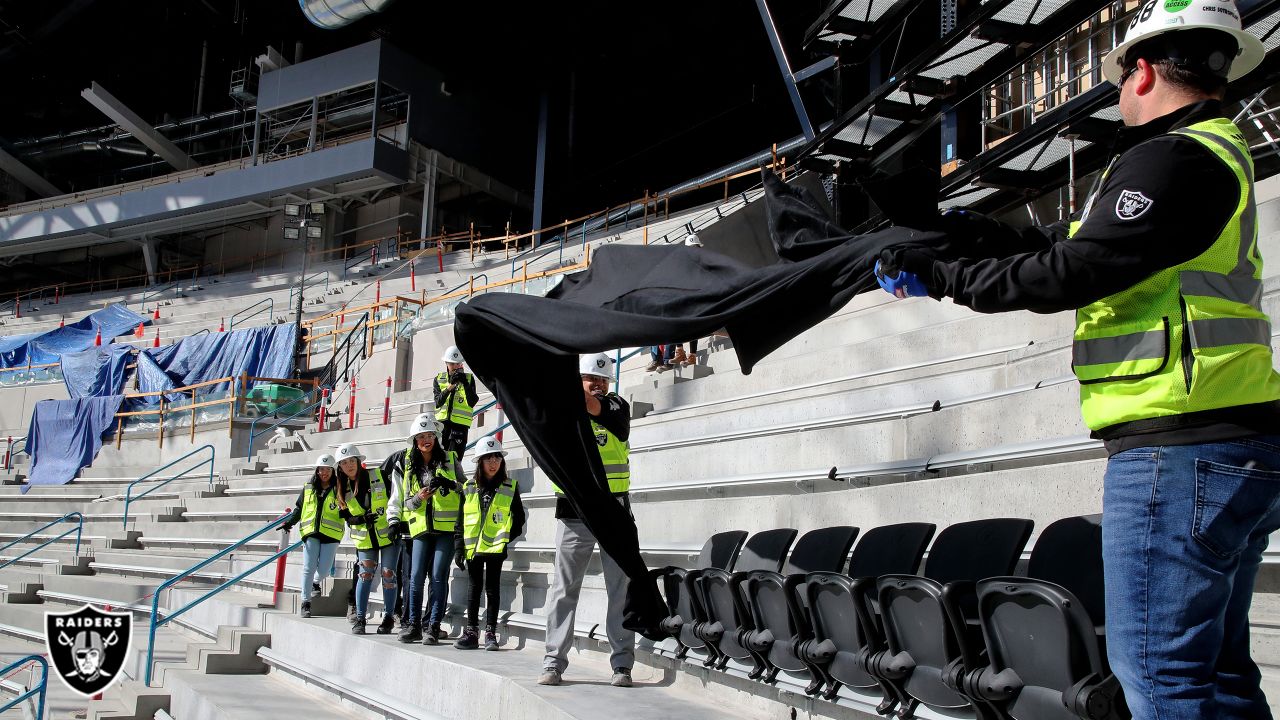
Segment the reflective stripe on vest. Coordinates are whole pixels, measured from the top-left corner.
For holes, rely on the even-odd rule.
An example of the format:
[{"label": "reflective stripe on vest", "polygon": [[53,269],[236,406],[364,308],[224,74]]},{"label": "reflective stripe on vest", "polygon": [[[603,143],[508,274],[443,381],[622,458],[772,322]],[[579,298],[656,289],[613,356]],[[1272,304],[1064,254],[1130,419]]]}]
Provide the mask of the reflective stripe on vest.
[{"label": "reflective stripe on vest", "polygon": [[[357,516],[372,513],[376,515],[373,529],[377,536],[377,547],[381,548],[390,545],[389,526],[386,516],[388,496],[379,471],[370,469],[370,507],[367,511],[361,506],[353,493],[349,493],[347,499],[347,508],[350,515]],[[357,549],[368,550],[374,547],[366,524],[351,525],[351,537]]]},{"label": "reflective stripe on vest", "polygon": [[[1133,286],[1077,310],[1072,366],[1080,382],[1082,413],[1087,425],[1095,431],[1120,423],[1270,401],[1280,399],[1280,376],[1272,368],[1271,325],[1261,306],[1262,260],[1257,250],[1253,166],[1246,142],[1237,127],[1228,120],[1215,118],[1175,131],[1201,144],[1232,171],[1240,185],[1239,205],[1211,247],[1194,259],[1156,273]],[[1081,223],[1072,223],[1072,236]]]},{"label": "reflective stripe on vest", "polygon": [[490,554],[502,552],[509,541],[513,522],[511,507],[516,490],[515,480],[508,479],[497,488],[486,513],[481,517],[481,494],[475,481],[468,481],[464,491],[466,497],[463,514],[463,530],[466,558],[471,560],[477,553]]},{"label": "reflective stripe on vest", "polygon": [[[414,448],[409,448],[406,452],[403,465],[402,476],[405,480],[401,484],[401,518],[408,522],[410,537],[416,537],[426,532],[429,528],[437,532],[454,532],[460,514],[461,500],[458,492],[452,491],[445,497],[439,491],[432,494],[429,502],[423,502],[414,510],[408,510],[405,501],[420,491],[424,486],[419,475],[411,475],[411,461]],[[444,463],[435,469],[435,474],[456,482],[454,467],[456,460],[456,452],[449,451]]]},{"label": "reflective stripe on vest", "polygon": [[300,532],[303,539],[318,533],[324,536],[338,541],[342,540],[345,528],[336,499],[336,487],[333,483],[327,488],[322,496],[317,493],[312,483],[308,483],[304,490],[300,521]]},{"label": "reflective stripe on vest", "polygon": [[[473,409],[466,396],[466,391],[461,382],[450,395],[448,404],[436,409],[435,418],[442,422],[450,422],[457,425],[468,427],[472,426],[472,419]],[[442,393],[449,385],[448,373],[442,372],[437,376],[436,381],[437,386]],[[467,383],[472,382],[472,375],[468,372],[465,376]]]},{"label": "reflective stripe on vest", "polygon": [[[616,495],[629,492],[630,481],[629,460],[629,444],[618,439],[615,435],[599,424],[593,418],[591,425],[601,457],[610,492]],[[553,483],[553,490],[558,495],[563,495],[562,490]]]}]

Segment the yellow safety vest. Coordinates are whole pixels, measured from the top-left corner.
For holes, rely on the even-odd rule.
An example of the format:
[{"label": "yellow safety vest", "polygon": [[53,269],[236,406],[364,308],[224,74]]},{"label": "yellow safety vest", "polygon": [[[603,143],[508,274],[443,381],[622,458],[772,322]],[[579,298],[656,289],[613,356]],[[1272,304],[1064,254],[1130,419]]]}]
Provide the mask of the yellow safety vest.
[{"label": "yellow safety vest", "polygon": [[[432,494],[429,503],[423,502],[414,510],[407,509],[405,501],[424,487],[420,476],[411,474],[411,458],[414,448],[408,448],[405,454],[402,473],[405,480],[401,485],[401,519],[408,522],[410,537],[416,537],[430,530],[449,533],[455,532],[461,506],[460,492],[450,491],[448,495],[443,495],[438,491]],[[445,463],[436,469],[436,474],[457,482],[454,467],[456,460],[456,453],[449,450]],[[428,520],[428,506],[430,506],[430,520]]]},{"label": "yellow safety vest", "polygon": [[[1073,349],[1073,369],[1081,385],[1082,414],[1087,426],[1096,431],[1121,423],[1271,401],[1280,399],[1280,376],[1273,370],[1269,320],[1261,306],[1263,264],[1256,245],[1256,213],[1252,159],[1242,133],[1230,120],[1212,119],[1175,131],[1202,144],[1233,172],[1240,184],[1239,201],[1234,213],[1211,247],[1191,260],[1156,273],[1129,288],[1077,310]],[[1080,225],[1072,223],[1071,235]]]},{"label": "yellow safety vest", "polygon": [[[630,481],[629,460],[629,443],[620,440],[612,433],[592,419],[591,424],[608,482],[610,492],[617,495],[629,492]],[[563,495],[562,489],[553,483],[553,490],[558,495]]]},{"label": "yellow safety vest", "polygon": [[[454,424],[468,427],[472,426],[472,417],[473,409],[466,396],[465,388],[460,384],[452,393],[448,404],[436,409],[435,418],[442,422],[450,422]],[[437,376],[436,381],[438,387],[443,393],[449,384],[448,372],[442,372]],[[466,380],[470,382],[472,377],[470,373],[465,373]]]},{"label": "yellow safety vest", "polygon": [[510,539],[513,520],[511,508],[516,491],[516,481],[509,478],[497,488],[486,513],[481,514],[481,493],[478,485],[474,480],[468,481],[464,489],[465,499],[463,514],[463,534],[466,551],[466,559],[472,559],[477,554],[494,554],[503,552]]},{"label": "yellow safety vest", "polygon": [[[378,469],[369,470],[370,482],[370,507],[367,512],[358,502],[354,493],[348,493],[346,502],[349,513],[354,516],[364,515],[368,512],[376,515],[373,529],[377,537],[377,548],[385,547],[391,544],[386,513],[388,495]],[[368,550],[374,547],[373,541],[370,537],[366,524],[361,523],[350,525],[351,538],[358,550]]]},{"label": "yellow safety vest", "polygon": [[314,485],[309,482],[304,489],[300,520],[300,532],[303,539],[318,533],[334,540],[341,541],[344,534],[345,526],[340,516],[335,483],[331,483],[322,495],[316,492]]}]

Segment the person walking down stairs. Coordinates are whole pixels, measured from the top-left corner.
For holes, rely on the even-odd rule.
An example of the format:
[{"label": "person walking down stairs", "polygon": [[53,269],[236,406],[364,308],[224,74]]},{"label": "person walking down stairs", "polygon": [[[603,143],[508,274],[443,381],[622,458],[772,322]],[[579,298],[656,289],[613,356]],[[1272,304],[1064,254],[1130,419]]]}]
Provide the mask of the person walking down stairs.
[{"label": "person walking down stairs", "polygon": [[329,454],[322,454],[316,459],[314,473],[300,492],[293,505],[293,510],[280,529],[287,534],[295,525],[299,525],[303,548],[303,563],[300,587],[303,597],[299,614],[305,618],[311,617],[311,597],[319,593],[319,583],[332,573],[336,552],[345,532],[345,526],[340,513],[342,500],[335,477],[336,458]]},{"label": "person walking down stairs", "polygon": [[380,569],[384,608],[383,618],[377,629],[377,634],[389,634],[393,628],[393,614],[397,587],[396,566],[399,544],[392,541],[387,518],[388,492],[378,468],[370,470],[363,467],[364,456],[353,444],[347,443],[339,446],[336,453],[339,469],[339,483],[343,490],[343,501],[340,513],[350,528],[351,536],[357,550],[359,572],[356,587],[356,618],[352,628],[353,634],[363,635],[366,631],[369,595],[376,581],[376,574]]}]

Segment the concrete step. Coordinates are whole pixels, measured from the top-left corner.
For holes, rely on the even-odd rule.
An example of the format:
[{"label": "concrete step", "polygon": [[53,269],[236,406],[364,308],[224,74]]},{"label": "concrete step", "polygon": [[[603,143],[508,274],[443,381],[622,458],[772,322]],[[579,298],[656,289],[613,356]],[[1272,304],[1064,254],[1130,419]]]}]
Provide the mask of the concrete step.
[{"label": "concrete step", "polygon": [[317,720],[355,720],[366,716],[342,708],[330,698],[326,698],[273,676],[235,676],[200,673],[188,670],[168,672],[165,686],[172,691],[171,712],[175,718],[199,718],[203,720],[277,720],[281,718],[303,716]]}]

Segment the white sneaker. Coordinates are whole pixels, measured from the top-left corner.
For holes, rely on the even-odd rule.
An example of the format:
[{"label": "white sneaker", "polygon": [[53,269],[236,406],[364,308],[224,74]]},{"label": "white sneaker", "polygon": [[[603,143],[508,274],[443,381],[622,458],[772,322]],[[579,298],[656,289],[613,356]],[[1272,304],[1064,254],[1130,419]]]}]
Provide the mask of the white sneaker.
[{"label": "white sneaker", "polygon": [[538,679],[538,684],[552,686],[560,685],[562,681],[562,675],[560,671],[554,668],[544,668],[543,672]]}]

